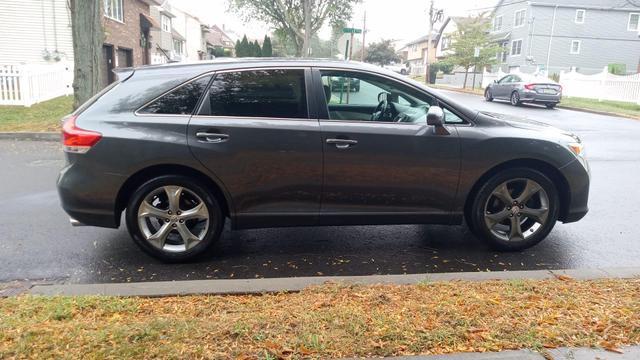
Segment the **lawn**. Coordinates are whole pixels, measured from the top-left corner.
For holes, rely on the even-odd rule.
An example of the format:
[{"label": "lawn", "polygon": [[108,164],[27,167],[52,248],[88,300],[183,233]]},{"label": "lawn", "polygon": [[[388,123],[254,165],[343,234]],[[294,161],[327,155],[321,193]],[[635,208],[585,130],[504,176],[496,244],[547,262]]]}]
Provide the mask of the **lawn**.
[{"label": "lawn", "polygon": [[20,131],[27,132],[35,132],[60,131],[60,119],[66,115],[72,112],[73,96],[63,96],[27,107],[17,106],[0,106],[0,132],[16,132]]},{"label": "lawn", "polygon": [[599,346],[613,351],[620,345],[640,344],[640,279],[620,280],[578,281],[565,277],[543,281],[425,282],[415,285],[352,286],[332,284],[309,288],[297,293],[221,296],[194,296],[158,298],[74,297],[40,297],[24,296],[0,299],[0,358],[218,358],[251,359],[360,357],[481,351],[527,348],[540,351],[558,346]]},{"label": "lawn", "polygon": [[560,106],[564,106],[589,110],[599,111],[626,116],[632,117],[640,119],[640,105],[635,103],[628,102],[608,101],[599,101],[592,99],[573,97],[563,97]]}]

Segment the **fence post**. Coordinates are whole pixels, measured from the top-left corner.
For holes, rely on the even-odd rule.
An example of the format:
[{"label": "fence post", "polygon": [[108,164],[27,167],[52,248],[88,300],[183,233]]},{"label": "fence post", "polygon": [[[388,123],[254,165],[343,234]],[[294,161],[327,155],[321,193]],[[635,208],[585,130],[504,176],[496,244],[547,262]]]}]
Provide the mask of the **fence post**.
[{"label": "fence post", "polygon": [[600,88],[598,92],[598,100],[599,102],[603,101],[605,93],[606,93],[605,87],[608,74],[608,68],[609,67],[605,66],[602,73],[601,72],[600,81]]}]

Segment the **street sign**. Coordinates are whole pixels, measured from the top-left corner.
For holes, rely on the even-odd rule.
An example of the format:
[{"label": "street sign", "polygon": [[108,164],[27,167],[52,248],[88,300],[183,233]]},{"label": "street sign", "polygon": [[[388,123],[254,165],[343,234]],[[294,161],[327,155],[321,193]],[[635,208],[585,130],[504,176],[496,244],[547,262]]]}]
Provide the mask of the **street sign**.
[{"label": "street sign", "polygon": [[347,33],[358,34],[362,33],[362,29],[352,28],[348,28],[346,27],[342,29],[343,33]]}]

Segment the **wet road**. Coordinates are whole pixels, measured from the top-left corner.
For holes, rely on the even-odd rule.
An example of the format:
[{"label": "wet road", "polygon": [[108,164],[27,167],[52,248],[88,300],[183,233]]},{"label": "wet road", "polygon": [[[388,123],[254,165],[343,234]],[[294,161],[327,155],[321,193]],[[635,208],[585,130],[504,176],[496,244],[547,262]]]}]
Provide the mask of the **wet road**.
[{"label": "wet road", "polygon": [[531,106],[515,108],[503,103],[487,103],[475,96],[452,93],[451,96],[479,109],[521,115],[573,131],[582,137],[586,144],[593,174],[589,214],[580,222],[566,225],[558,224],[546,241],[522,253],[495,253],[472,236],[464,226],[451,227],[418,225],[358,227],[332,227],[225,231],[222,238],[207,256],[196,263],[172,265],[163,264],[144,254],[131,242],[125,229],[73,228],[60,208],[55,190],[55,177],[63,163],[59,145],[54,143],[0,140],[0,197],[3,201],[0,210],[0,282],[12,280],[43,280],[57,282],[107,282],[225,278],[280,277],[291,276],[392,274],[436,272],[569,268],[640,265],[640,185],[640,121],[562,110],[552,110]]}]

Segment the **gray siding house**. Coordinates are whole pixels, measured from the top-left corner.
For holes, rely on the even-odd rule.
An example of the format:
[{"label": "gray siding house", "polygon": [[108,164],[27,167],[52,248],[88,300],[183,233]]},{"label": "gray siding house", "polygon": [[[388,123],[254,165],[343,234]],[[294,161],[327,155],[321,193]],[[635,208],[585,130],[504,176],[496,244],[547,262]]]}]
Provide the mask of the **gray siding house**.
[{"label": "gray siding house", "polygon": [[500,0],[492,14],[492,25],[491,36],[502,46],[503,52],[497,54],[498,66],[504,71],[517,68],[525,72],[532,72],[538,70],[547,70],[549,74],[558,73],[562,70],[570,70],[573,66],[580,72],[586,74],[598,73],[608,64],[624,64],[626,73],[637,73],[640,68],[640,7],[634,5],[632,1],[620,0],[539,0],[533,1],[511,0]]}]

